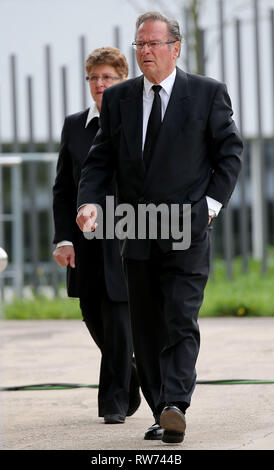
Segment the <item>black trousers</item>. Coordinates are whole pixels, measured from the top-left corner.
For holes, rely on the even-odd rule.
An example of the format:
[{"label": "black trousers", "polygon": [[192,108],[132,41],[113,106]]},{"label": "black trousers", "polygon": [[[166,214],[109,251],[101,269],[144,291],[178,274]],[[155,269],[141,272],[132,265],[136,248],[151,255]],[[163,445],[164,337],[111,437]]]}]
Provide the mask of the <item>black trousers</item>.
[{"label": "black trousers", "polygon": [[195,367],[199,350],[200,340],[198,321],[198,313],[203,299],[203,295],[209,272],[209,239],[208,230],[204,230],[192,243],[190,249],[183,251],[176,251],[162,252],[157,241],[153,241],[149,260],[123,259],[128,285],[134,349],[140,383],[144,396],[157,420],[164,404],[172,402],[184,402],[185,408],[189,407],[196,380],[196,374]]},{"label": "black trousers", "polygon": [[132,339],[129,310],[127,302],[114,302],[108,296],[103,283],[102,282],[101,291],[93,292],[93,297],[85,298],[80,298],[80,306],[83,317],[90,334],[99,348],[102,354],[101,359],[99,384],[98,399],[98,416],[104,416],[108,414],[119,414],[126,415],[128,410],[129,398],[129,387],[132,370],[132,358],[133,354]]}]

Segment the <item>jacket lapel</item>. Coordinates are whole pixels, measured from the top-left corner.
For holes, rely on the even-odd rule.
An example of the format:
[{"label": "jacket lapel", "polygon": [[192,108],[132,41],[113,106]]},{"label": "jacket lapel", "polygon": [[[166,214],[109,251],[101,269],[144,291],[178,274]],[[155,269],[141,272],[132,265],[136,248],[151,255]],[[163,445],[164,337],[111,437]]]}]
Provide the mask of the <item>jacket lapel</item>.
[{"label": "jacket lapel", "polygon": [[128,148],[130,156],[134,159],[140,159],[142,162],[142,139],[143,117],[143,75],[135,79],[126,99],[120,100],[120,104],[122,125],[127,143]]},{"label": "jacket lapel", "polygon": [[158,141],[163,138],[171,142],[177,135],[180,129],[182,129],[186,121],[190,108],[190,97],[188,87],[188,81],[186,73],[181,70],[177,68],[177,72],[173,88],[168,105],[161,128]]}]

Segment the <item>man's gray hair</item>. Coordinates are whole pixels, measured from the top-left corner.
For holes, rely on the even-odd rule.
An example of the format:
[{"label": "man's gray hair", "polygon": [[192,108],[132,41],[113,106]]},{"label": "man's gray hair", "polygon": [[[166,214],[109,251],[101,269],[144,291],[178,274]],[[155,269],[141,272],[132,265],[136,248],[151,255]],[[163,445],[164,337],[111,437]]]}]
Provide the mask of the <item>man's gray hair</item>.
[{"label": "man's gray hair", "polygon": [[150,11],[141,15],[137,18],[136,25],[136,29],[135,40],[137,36],[137,32],[142,23],[146,22],[147,21],[162,21],[166,23],[167,24],[169,40],[182,41],[182,37],[180,33],[180,29],[179,24],[176,20],[171,19],[165,16],[158,12],[154,11]]}]

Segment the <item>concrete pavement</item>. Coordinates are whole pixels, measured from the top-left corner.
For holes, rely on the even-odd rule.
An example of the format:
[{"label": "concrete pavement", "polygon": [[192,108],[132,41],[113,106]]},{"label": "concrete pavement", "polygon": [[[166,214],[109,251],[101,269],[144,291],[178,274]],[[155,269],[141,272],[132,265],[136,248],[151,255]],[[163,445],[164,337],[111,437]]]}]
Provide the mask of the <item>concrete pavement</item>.
[{"label": "concrete pavement", "polygon": [[[97,389],[82,388],[80,389],[37,391],[0,391],[0,449],[9,450],[126,450],[175,450],[174,445],[165,444],[160,441],[144,441],[143,436],[144,430],[154,422],[144,398],[138,411],[122,425],[105,425],[102,418],[97,418]],[[60,382],[67,383],[98,384],[100,352],[91,340],[82,320],[41,320],[37,321],[0,321],[1,356],[0,363],[0,386],[23,385]],[[187,412],[187,430],[185,440],[175,449],[182,450],[274,450],[274,384],[246,385],[201,385],[197,384],[190,408]],[[261,379],[274,380],[274,318],[200,318],[201,346],[197,367],[198,380],[233,379]]]}]

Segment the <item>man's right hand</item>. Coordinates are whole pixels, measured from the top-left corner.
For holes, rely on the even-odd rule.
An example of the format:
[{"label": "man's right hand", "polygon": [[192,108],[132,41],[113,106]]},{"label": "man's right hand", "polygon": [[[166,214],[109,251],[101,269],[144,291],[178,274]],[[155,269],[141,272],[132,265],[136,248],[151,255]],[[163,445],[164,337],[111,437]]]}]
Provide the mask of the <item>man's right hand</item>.
[{"label": "man's right hand", "polygon": [[87,204],[80,207],[80,208],[77,215],[76,221],[79,227],[83,232],[87,232],[94,231],[96,228],[98,224],[96,223],[97,213],[97,209],[95,205],[93,204]]},{"label": "man's right hand", "polygon": [[54,250],[53,255],[54,258],[57,263],[61,266],[66,266],[70,265],[73,268],[75,268],[75,254],[74,247],[70,245],[65,245],[59,247]]}]

